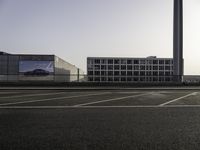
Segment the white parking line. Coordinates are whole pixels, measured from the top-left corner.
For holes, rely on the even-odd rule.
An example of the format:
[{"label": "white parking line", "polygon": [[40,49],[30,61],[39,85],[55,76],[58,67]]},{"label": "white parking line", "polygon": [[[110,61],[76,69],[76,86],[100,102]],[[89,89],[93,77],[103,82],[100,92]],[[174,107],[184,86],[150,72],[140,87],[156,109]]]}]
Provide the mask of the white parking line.
[{"label": "white parking line", "polygon": [[63,99],[67,99],[68,97],[68,99],[72,98],[83,97],[89,96],[100,95],[108,94],[111,92],[105,92],[103,93],[95,93],[91,94],[77,95],[73,96],[61,97],[52,98],[44,99],[35,100],[25,101],[16,102],[4,103],[0,104],[0,106],[12,105],[19,104],[31,103],[38,102],[49,101]]},{"label": "white parking line", "polygon": [[19,94],[23,92],[2,92],[1,90],[0,94],[10,94],[19,93]]},{"label": "white parking line", "polygon": [[169,108],[199,108],[200,106],[200,105],[167,105],[163,106],[155,105],[136,105],[134,106],[79,106],[81,107],[73,106],[0,106],[0,109],[104,109],[109,108],[107,109],[114,108],[162,108],[160,109]]},{"label": "white parking line", "polygon": [[[1,100],[3,98],[17,98],[24,97],[37,96],[43,96],[52,95],[63,94],[67,92],[58,92],[56,93],[43,93],[37,94],[39,93],[33,94],[26,94],[22,95],[24,94],[20,95],[7,96],[1,97],[0,95]],[[19,94],[21,94],[20,92]]]},{"label": "white parking line", "polygon": [[193,92],[191,93],[186,95],[175,99],[169,101],[161,104],[158,106],[165,106],[166,105],[174,102],[182,99],[193,95],[195,95],[199,92]]},{"label": "white parking line", "polygon": [[98,101],[93,102],[85,103],[75,105],[73,106],[78,107],[82,106],[95,104],[100,103],[114,101],[120,100],[128,98],[132,98],[146,95],[150,94],[152,93],[144,93],[142,94],[134,95],[121,97],[109,99]]},{"label": "white parking line", "polygon": [[[160,107],[161,109],[161,107],[156,105],[152,105],[150,106],[79,106],[81,107],[73,106],[0,106],[0,109],[63,109],[72,108],[79,109],[79,108],[81,109],[84,108],[82,109],[86,108],[84,109],[97,108],[155,108]],[[164,108],[163,106],[162,108]]]}]

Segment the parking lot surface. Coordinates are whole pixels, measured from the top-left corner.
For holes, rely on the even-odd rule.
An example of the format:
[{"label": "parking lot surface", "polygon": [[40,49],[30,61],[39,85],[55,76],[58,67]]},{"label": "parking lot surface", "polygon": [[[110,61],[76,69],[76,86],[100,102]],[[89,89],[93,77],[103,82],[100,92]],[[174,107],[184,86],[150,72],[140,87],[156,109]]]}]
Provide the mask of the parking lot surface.
[{"label": "parking lot surface", "polygon": [[178,150],[199,149],[200,145],[200,90],[196,89],[186,90],[183,89],[179,90],[154,89],[144,90],[83,90],[56,90],[51,89],[47,90],[0,90],[0,150],[11,150],[15,149],[26,150],[44,150],[48,149],[57,150],[97,150],[124,150]]}]

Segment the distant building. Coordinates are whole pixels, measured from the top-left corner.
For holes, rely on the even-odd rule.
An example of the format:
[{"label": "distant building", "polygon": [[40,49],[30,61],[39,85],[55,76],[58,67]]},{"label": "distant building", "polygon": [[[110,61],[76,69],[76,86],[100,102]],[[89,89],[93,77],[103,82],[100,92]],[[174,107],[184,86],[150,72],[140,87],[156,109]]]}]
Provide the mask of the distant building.
[{"label": "distant building", "polygon": [[169,82],[173,81],[173,59],[171,58],[156,58],[156,56],[149,56],[151,57],[143,58],[128,58],[106,57],[88,57],[87,60],[87,69],[88,81],[93,82]]},{"label": "distant building", "polygon": [[0,82],[8,82],[29,81],[45,81],[62,82],[66,82],[79,81],[83,79],[84,78],[82,70],[58,57],[54,55],[36,55],[30,54],[32,55],[20,54],[9,54],[4,52],[0,52]]}]

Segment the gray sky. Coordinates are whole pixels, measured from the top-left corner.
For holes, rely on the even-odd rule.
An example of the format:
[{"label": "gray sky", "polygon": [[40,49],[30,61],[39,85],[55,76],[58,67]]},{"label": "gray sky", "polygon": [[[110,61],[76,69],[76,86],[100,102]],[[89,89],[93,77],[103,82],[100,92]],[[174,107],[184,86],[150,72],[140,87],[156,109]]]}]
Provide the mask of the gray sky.
[{"label": "gray sky", "polygon": [[[173,51],[172,47],[173,35],[173,0],[0,0],[0,50],[12,53],[54,54],[83,69],[86,70],[86,57],[91,56],[106,56],[129,57],[144,57],[149,56],[168,57],[172,57]],[[200,74],[200,0],[184,0],[184,48],[185,70],[185,74]]]}]

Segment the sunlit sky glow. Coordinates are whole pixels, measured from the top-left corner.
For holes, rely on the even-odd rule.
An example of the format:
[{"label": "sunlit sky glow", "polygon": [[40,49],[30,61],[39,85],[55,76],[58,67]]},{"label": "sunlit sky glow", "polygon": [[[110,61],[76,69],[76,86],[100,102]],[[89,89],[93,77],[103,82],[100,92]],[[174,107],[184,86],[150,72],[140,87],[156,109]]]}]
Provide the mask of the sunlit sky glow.
[{"label": "sunlit sky glow", "polygon": [[[173,35],[173,0],[0,0],[0,50],[12,53],[54,54],[83,69],[86,70],[86,58],[89,56],[103,56],[107,57],[111,56],[122,57],[145,57],[149,56],[168,57],[172,57],[173,51],[172,47]],[[200,74],[200,0],[184,0],[184,50],[185,74]]]}]

